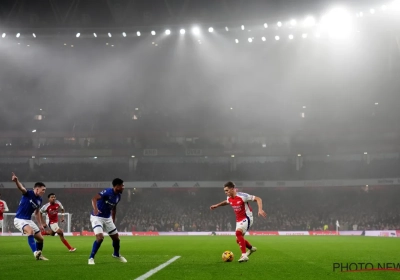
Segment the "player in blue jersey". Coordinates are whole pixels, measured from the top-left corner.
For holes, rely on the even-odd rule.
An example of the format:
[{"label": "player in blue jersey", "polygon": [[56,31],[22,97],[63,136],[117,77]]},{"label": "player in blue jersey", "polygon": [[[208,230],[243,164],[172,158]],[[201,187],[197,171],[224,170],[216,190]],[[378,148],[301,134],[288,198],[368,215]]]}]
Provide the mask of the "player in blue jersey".
[{"label": "player in blue jersey", "polygon": [[40,182],[35,183],[33,190],[27,190],[19,181],[17,176],[12,172],[12,181],[15,182],[18,188],[22,193],[22,197],[19,204],[14,221],[14,224],[17,229],[28,236],[28,243],[34,255],[37,260],[49,260],[42,255],[43,245],[43,238],[41,234],[41,230],[44,230],[40,223],[40,228],[33,222],[31,218],[33,213],[35,213],[36,220],[40,222],[42,221],[39,210],[42,203],[42,197],[45,193],[46,187],[44,183]]},{"label": "player in blue jersey", "polygon": [[104,239],[103,231],[107,232],[113,242],[114,252],[111,257],[117,258],[122,262],[126,263],[127,261],[124,257],[119,254],[120,242],[118,232],[115,225],[116,207],[120,200],[124,189],[124,183],[122,179],[117,178],[112,181],[112,188],[108,188],[102,191],[92,198],[92,203],[93,209],[90,218],[93,230],[96,236],[96,240],[93,244],[92,251],[88,261],[88,265],[95,265],[94,258]]}]

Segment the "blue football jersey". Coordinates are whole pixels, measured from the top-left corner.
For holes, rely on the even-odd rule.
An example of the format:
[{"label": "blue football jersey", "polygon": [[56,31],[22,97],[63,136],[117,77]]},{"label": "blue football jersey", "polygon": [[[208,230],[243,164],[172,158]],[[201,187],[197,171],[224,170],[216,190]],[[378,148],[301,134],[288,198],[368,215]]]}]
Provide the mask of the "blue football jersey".
[{"label": "blue football jersey", "polygon": [[[98,217],[109,218],[111,215],[111,211],[119,202],[121,198],[121,194],[117,193],[119,194],[114,193],[113,188],[109,188],[100,192],[99,194],[102,198],[97,201],[97,207],[99,211],[98,216],[97,214]],[[93,211],[92,214],[93,216]]]},{"label": "blue football jersey", "polygon": [[29,190],[24,194],[23,194],[19,204],[18,209],[16,213],[16,218],[28,220],[31,220],[32,215],[36,209],[40,208],[40,207],[42,203],[42,198],[39,196],[35,195],[33,190]]}]

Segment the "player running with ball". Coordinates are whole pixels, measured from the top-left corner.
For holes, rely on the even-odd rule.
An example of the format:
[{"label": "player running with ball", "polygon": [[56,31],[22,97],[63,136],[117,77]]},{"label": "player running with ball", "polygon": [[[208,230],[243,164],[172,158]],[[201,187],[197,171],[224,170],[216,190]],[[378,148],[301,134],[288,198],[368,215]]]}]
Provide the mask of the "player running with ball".
[{"label": "player running with ball", "polygon": [[[244,193],[236,191],[234,182],[228,181],[230,182],[225,183],[224,188],[225,194],[227,195],[227,199],[221,202],[210,207],[211,210],[215,209],[221,206],[231,205],[236,215],[236,233],[237,243],[239,244],[242,254],[238,262],[246,262],[250,259],[248,257],[258,249],[252,246],[248,241],[244,239],[244,235],[249,229],[253,223],[253,217],[252,210],[249,204],[250,201],[256,201],[258,206],[258,215],[266,218],[267,215],[262,208],[262,199],[258,197]],[[246,254],[246,248],[249,249]]]}]

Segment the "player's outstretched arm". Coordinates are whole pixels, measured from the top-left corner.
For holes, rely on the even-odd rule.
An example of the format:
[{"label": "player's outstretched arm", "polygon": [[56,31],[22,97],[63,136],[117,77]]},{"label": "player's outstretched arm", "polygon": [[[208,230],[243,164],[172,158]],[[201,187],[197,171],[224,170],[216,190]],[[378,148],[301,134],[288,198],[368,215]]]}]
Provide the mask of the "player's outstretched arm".
[{"label": "player's outstretched arm", "polygon": [[227,201],[228,200],[225,200],[217,204],[211,206],[210,209],[212,210],[217,208],[221,206],[225,206],[229,204]]},{"label": "player's outstretched arm", "polygon": [[260,197],[256,197],[255,195],[254,200],[255,202],[256,200],[258,207],[258,215],[263,217],[266,218],[267,216],[266,212],[263,210],[262,199]]},{"label": "player's outstretched arm", "polygon": [[22,193],[23,194],[27,193],[27,191],[25,187],[20,183],[17,176],[12,172],[12,181],[15,182],[18,188]]}]

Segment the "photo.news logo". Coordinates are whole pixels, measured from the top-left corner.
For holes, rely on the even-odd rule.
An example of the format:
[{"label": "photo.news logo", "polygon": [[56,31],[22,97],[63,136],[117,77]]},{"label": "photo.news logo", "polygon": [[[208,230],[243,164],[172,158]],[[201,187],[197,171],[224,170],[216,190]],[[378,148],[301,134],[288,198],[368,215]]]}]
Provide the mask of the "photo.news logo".
[{"label": "photo.news logo", "polygon": [[379,271],[385,271],[400,272],[400,262],[391,262],[379,263],[375,264],[368,262],[361,262],[355,263],[333,263],[333,267],[332,265],[333,272],[358,272]]}]

